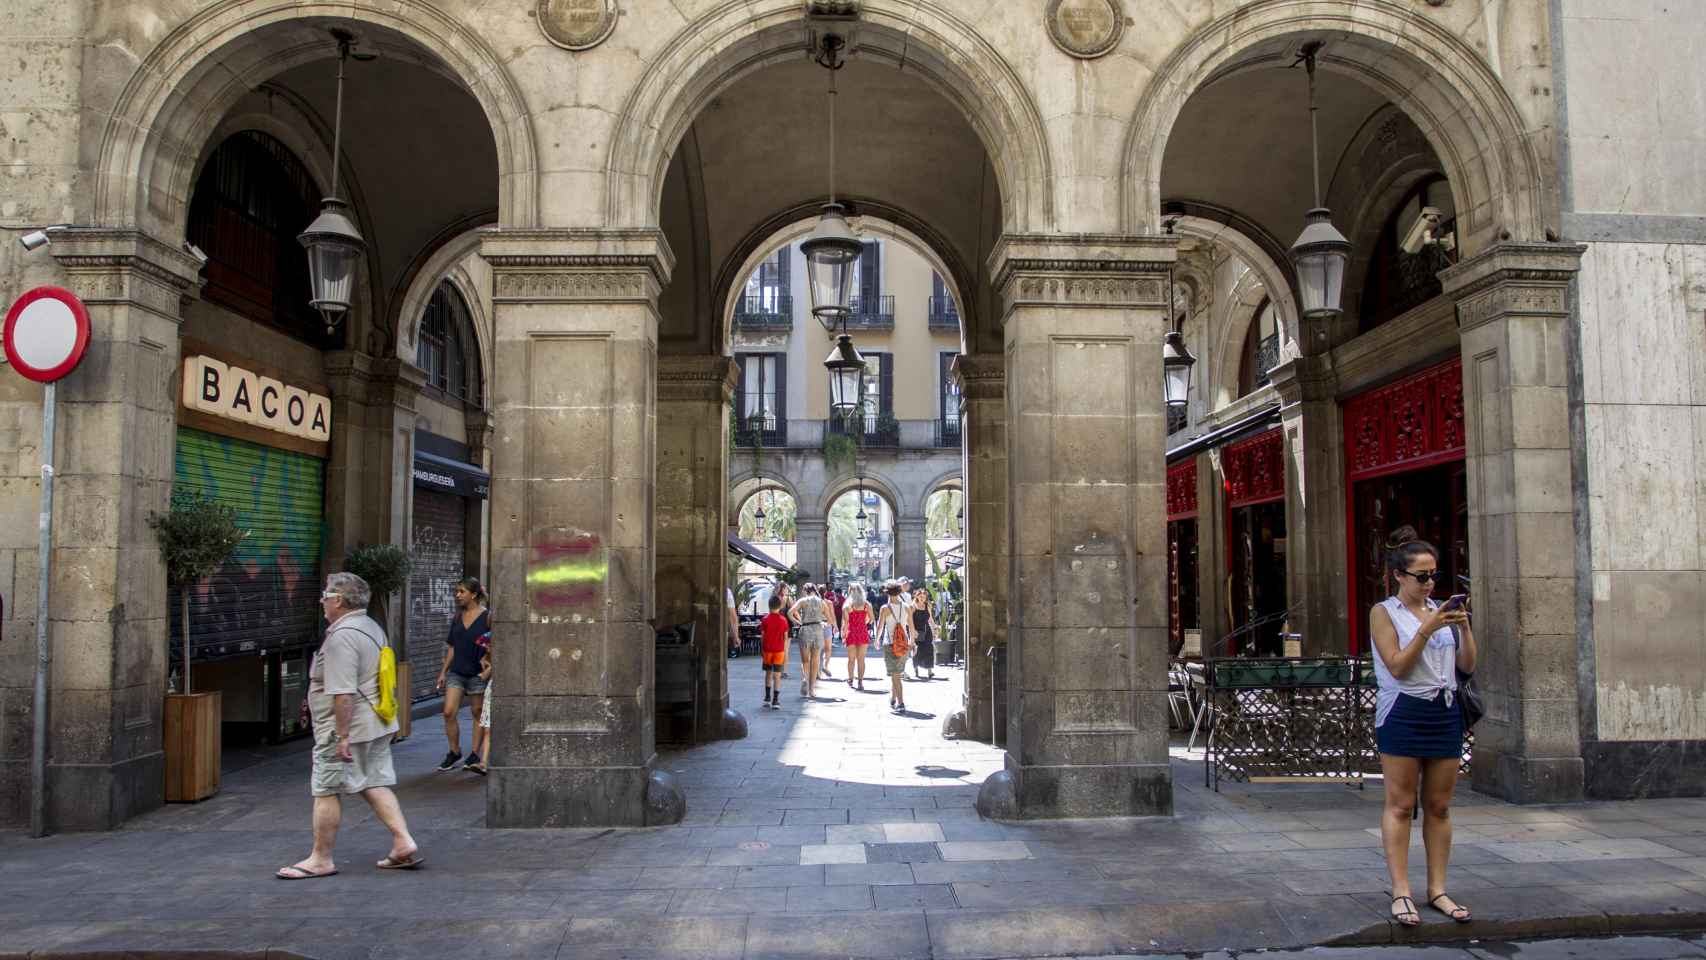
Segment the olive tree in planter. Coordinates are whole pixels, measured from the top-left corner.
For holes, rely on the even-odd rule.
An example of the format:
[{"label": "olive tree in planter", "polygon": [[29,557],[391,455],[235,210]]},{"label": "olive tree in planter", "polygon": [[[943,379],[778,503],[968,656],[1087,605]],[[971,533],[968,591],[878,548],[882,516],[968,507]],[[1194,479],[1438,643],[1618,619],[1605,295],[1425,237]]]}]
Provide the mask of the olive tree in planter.
[{"label": "olive tree in planter", "polygon": [[232,557],[248,532],[239,527],[235,510],[193,491],[175,490],[167,513],[152,513],[147,521],[156,534],[171,586],[180,592],[183,659],[181,693],[166,696],[164,732],[166,760],[165,799],[169,802],[193,802],[213,795],[219,789],[221,696],[218,691],[196,694],[191,684],[191,642],[190,595],[193,588],[217,571]]},{"label": "olive tree in planter", "polygon": [[346,555],[344,569],[362,578],[370,588],[372,596],[370,611],[377,622],[389,632],[388,615],[388,598],[405,586],[414,561],[409,552],[402,547],[390,544],[358,545]]}]

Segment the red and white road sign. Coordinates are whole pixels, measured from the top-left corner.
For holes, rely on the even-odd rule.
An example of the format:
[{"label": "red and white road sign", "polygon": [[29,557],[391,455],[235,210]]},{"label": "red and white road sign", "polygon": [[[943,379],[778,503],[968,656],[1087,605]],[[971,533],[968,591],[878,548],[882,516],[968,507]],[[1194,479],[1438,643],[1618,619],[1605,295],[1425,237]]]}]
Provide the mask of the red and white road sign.
[{"label": "red and white road sign", "polygon": [[19,373],[32,380],[45,383],[56,381],[71,372],[84,356],[90,333],[90,321],[84,305],[73,293],[59,287],[43,286],[28,291],[18,298],[6,315],[3,335],[6,358]]}]

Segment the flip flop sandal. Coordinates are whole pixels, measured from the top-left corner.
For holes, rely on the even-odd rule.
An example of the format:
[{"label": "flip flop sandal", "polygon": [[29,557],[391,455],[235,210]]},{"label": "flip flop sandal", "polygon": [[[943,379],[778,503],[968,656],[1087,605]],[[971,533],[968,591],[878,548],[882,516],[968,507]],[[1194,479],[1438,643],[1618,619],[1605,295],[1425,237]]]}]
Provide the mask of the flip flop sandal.
[{"label": "flip flop sandal", "polygon": [[1469,910],[1461,905],[1456,906],[1449,911],[1437,905],[1439,900],[1447,898],[1447,893],[1442,893],[1429,900],[1430,908],[1447,916],[1455,922],[1461,924],[1465,924],[1471,922],[1473,918]]},{"label": "flip flop sandal", "polygon": [[1401,903],[1407,903],[1409,907],[1399,912],[1391,913],[1391,919],[1403,926],[1410,927],[1416,927],[1421,924],[1421,920],[1412,898],[1407,896],[1392,897],[1392,905],[1397,906]]},{"label": "flip flop sandal", "polygon": [[[275,874],[275,878],[283,880],[300,880],[324,878],[336,875],[339,871],[335,868],[325,872],[317,873],[292,865],[281,868]],[[287,871],[295,871],[294,875],[285,872]]]},{"label": "flip flop sandal", "polygon": [[400,860],[388,856],[376,863],[376,868],[383,869],[399,870],[406,869],[415,869],[424,862],[424,858],[417,853]]}]

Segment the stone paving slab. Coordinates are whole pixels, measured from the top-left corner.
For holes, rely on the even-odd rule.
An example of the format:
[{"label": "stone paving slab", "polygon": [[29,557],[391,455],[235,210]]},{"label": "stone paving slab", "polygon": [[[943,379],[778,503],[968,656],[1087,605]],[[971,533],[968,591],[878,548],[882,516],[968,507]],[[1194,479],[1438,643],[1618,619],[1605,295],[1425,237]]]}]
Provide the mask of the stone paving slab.
[{"label": "stone paving slab", "polygon": [[[271,871],[302,856],[308,841],[305,744],[245,753],[215,799],[154,812],[113,833],[31,838],[0,833],[0,956],[61,957],[204,949],[252,957],[341,957],[930,958],[936,960],[1286,948],[1320,944],[1416,944],[1522,936],[1706,929],[1706,800],[1673,800],[1520,808],[1460,790],[1451,887],[1478,917],[1463,927],[1431,914],[1418,931],[1388,923],[1387,879],[1378,834],[1380,787],[1224,784],[1220,793],[1202,788],[1200,755],[1174,747],[1175,818],[992,823],[972,808],[980,781],[1003,764],[999,749],[940,739],[939,719],[956,705],[956,683],[909,686],[912,717],[889,716],[880,697],[833,696],[751,716],[751,737],[661,755],[688,792],[690,819],[680,826],[630,830],[484,830],[484,781],[463,772],[433,773],[444,736],[429,723],[396,750],[400,798],[429,862],[412,874],[372,869],[387,840],[364,804],[347,804],[337,878],[283,883]],[[737,703],[759,700],[756,663],[737,660],[731,678]],[[1644,960],[1660,941],[1631,937],[1591,960]],[[1477,956],[1456,946],[1417,949],[1412,958]],[[1420,837],[1412,853],[1413,886],[1422,888]],[[1548,960],[1581,955],[1535,950],[1518,955]],[[1306,954],[1340,960],[1357,954],[1340,950]]]}]

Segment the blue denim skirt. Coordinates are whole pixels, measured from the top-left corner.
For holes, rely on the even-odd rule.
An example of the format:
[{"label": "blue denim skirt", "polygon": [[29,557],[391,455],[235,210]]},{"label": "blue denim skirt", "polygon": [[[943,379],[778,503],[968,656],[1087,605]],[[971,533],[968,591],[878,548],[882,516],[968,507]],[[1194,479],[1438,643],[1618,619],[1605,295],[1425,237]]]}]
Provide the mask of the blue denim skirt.
[{"label": "blue denim skirt", "polygon": [[1430,700],[1407,694],[1400,694],[1383,724],[1377,728],[1377,746],[1380,753],[1395,756],[1423,759],[1460,757],[1463,749],[1463,733],[1460,709],[1454,698],[1448,703],[1444,691]]}]

